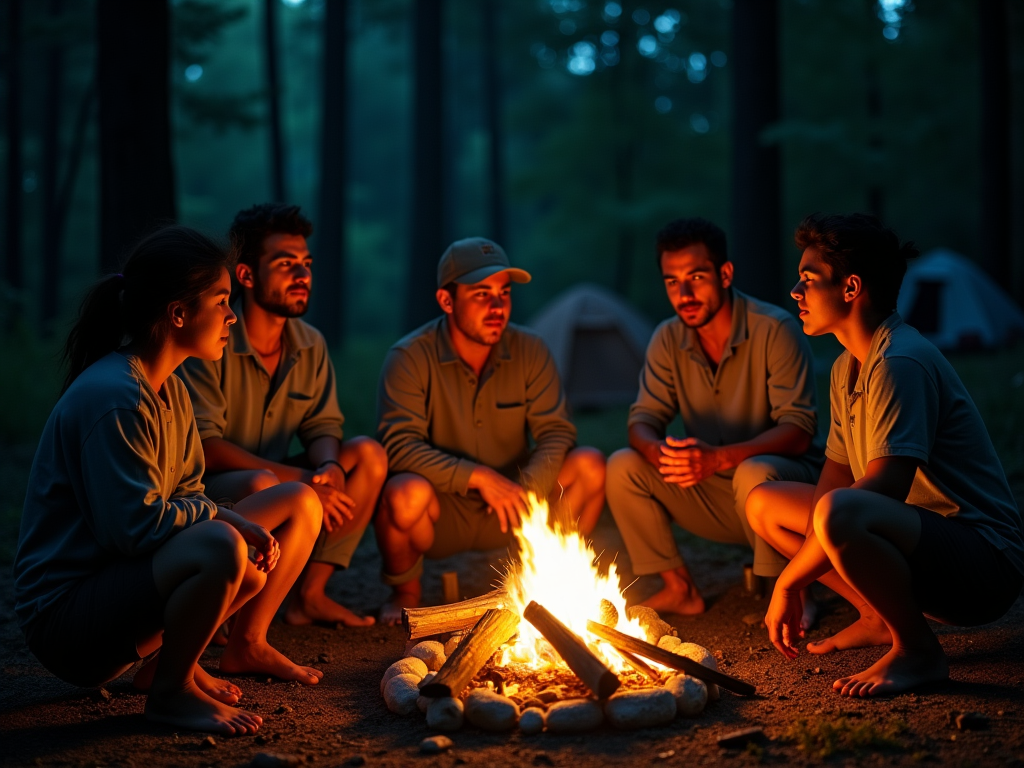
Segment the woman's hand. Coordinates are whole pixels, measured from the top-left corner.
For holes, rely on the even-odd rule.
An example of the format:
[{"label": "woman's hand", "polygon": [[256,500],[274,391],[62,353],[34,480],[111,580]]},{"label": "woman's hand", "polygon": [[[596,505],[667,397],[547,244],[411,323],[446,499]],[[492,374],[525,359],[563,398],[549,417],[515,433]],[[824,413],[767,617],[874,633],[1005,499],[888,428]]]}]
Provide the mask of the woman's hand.
[{"label": "woman's hand", "polygon": [[777,584],[774,590],[765,618],[769,637],[774,646],[785,656],[790,659],[795,659],[799,652],[796,646],[797,638],[803,638],[805,633],[801,626],[803,607],[800,590],[781,587]]},{"label": "woman's hand", "polygon": [[280,555],[280,546],[269,530],[262,526],[252,522],[247,521],[238,527],[239,532],[245,541],[255,549],[254,562],[258,570],[270,573],[276,565]]}]

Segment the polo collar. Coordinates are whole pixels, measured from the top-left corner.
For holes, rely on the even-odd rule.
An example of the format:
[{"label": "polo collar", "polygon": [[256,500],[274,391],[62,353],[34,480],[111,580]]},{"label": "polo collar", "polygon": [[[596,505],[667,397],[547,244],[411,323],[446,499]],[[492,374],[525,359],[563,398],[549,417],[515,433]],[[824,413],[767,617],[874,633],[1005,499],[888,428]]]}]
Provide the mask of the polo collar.
[{"label": "polo collar", "polygon": [[[237,317],[237,321],[230,329],[232,352],[239,355],[249,355],[258,357],[249,339],[244,318],[243,301],[239,298],[232,306],[232,310]],[[285,320],[283,332],[283,344],[290,354],[312,347],[314,342],[310,334],[299,333],[296,321],[292,317]]]},{"label": "polo collar", "polygon": [[[893,332],[903,324],[902,319],[898,312],[894,312],[879,325],[873,334],[868,353],[858,372],[857,378],[851,395],[854,399],[863,393],[863,381],[866,371],[873,367],[881,354],[889,345]],[[851,363],[855,358],[851,355]]]},{"label": "polo collar", "polygon": [[[731,326],[728,347],[733,349],[748,339],[747,307],[748,297],[740,291],[730,287],[729,291],[732,298],[732,309]],[[683,328],[683,335],[680,348],[688,351],[692,351],[698,348],[697,339],[698,335],[696,330],[687,326],[679,321]]]},{"label": "polo collar", "polygon": [[[454,348],[451,339],[449,327],[449,317],[446,313],[438,321],[436,333],[436,343],[438,357],[440,364],[461,363],[461,359]],[[512,360],[511,351],[508,339],[509,327],[507,326],[500,339],[493,349],[489,358],[489,362],[496,360]]]}]

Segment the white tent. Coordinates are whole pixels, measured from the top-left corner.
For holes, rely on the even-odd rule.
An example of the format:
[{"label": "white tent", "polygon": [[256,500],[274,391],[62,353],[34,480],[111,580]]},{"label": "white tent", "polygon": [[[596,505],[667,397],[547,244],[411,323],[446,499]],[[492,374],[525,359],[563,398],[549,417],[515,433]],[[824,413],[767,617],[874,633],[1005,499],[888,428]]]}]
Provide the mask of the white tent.
[{"label": "white tent", "polygon": [[535,316],[530,325],[544,340],[551,351],[570,402],[574,407],[591,408],[633,402],[637,394],[639,373],[643,364],[647,345],[654,328],[645,317],[618,296],[599,286],[591,284],[579,284],[558,295]]},{"label": "white tent", "polygon": [[910,263],[898,301],[898,310],[903,318],[939,348],[945,350],[994,348],[1024,337],[1024,313],[1010,298],[982,269],[966,258],[946,249],[935,249]]}]

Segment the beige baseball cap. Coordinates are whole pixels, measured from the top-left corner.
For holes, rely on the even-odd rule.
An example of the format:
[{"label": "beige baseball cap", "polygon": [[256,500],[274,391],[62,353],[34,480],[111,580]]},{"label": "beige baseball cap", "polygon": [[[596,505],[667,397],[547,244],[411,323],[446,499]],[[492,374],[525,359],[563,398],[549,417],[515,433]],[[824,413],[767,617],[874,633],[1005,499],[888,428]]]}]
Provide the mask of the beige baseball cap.
[{"label": "beige baseball cap", "polygon": [[508,271],[512,281],[520,283],[531,282],[532,276],[524,270],[512,267],[504,250],[497,244],[485,238],[475,237],[456,241],[449,246],[440,259],[437,271],[437,286],[440,288],[452,282],[460,284],[472,284],[477,283],[499,272]]}]

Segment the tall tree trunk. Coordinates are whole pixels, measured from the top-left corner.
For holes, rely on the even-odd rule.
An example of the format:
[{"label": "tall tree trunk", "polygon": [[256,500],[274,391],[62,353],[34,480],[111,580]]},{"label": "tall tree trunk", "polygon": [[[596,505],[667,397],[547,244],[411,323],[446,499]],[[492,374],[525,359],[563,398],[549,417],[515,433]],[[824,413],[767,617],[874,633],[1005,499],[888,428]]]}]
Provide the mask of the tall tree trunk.
[{"label": "tall tree trunk", "polygon": [[[42,278],[40,286],[40,304],[42,327],[47,334],[51,330],[50,326],[58,311],[61,282],[60,258],[62,223],[58,221],[58,167],[61,154],[60,146],[61,103],[63,98],[64,52],[62,42],[51,42],[46,53],[45,70],[42,169],[41,185],[43,194],[42,240]],[[57,19],[63,12],[63,0],[50,0],[48,9],[51,19]]]},{"label": "tall tree trunk", "polygon": [[156,225],[176,219],[169,97],[169,11],[167,0],[97,0],[97,75],[99,108],[101,243],[101,268],[109,272],[116,271],[123,256],[135,241]]},{"label": "tall tree trunk", "polygon": [[319,207],[317,228],[316,288],[313,301],[314,320],[329,344],[336,347],[343,342],[345,335],[345,298],[346,226],[347,152],[348,148],[347,113],[347,57],[348,53],[347,36],[348,0],[331,0],[325,4],[323,61]]},{"label": "tall tree trunk", "polygon": [[1013,285],[1011,250],[1011,128],[1008,13],[1006,0],[978,0],[978,12],[981,104],[981,183],[979,227],[979,252],[981,263],[997,283],[1008,288]]},{"label": "tall tree trunk", "polygon": [[7,0],[7,115],[6,120],[7,150],[6,209],[5,226],[6,230],[3,278],[12,288],[19,292],[23,285],[22,244],[22,218],[23,186],[22,145],[21,66],[22,0]]},{"label": "tall tree trunk", "polygon": [[483,0],[481,9],[482,33],[483,77],[484,81],[483,90],[486,128],[489,136],[490,219],[491,239],[505,246],[505,239],[504,146],[501,113],[502,99],[502,84],[499,70],[500,54],[496,0]]},{"label": "tall tree trunk", "polygon": [[868,146],[869,160],[867,164],[871,177],[868,184],[867,195],[868,211],[880,219],[884,220],[884,189],[879,177],[884,166],[883,155],[884,147],[882,130],[880,125],[882,106],[881,84],[877,64],[872,60],[868,60],[865,68],[867,113],[869,125]]},{"label": "tall tree trunk", "polygon": [[271,192],[276,202],[286,202],[286,193],[284,175],[284,160],[280,113],[280,83],[278,63],[277,32],[277,4],[280,0],[264,0],[264,23],[263,30],[269,137]]},{"label": "tall tree trunk", "polygon": [[417,0],[414,5],[415,72],[414,135],[414,180],[412,194],[411,236],[407,276],[404,326],[412,329],[440,313],[435,300],[436,265],[446,245],[444,238],[444,217],[445,213],[443,172],[444,166],[442,35],[442,0]]},{"label": "tall tree trunk", "polygon": [[732,258],[736,265],[736,283],[744,290],[758,297],[778,302],[782,295],[782,272],[780,238],[780,157],[778,145],[765,145],[760,137],[765,128],[779,119],[778,0],[736,0],[733,4],[733,85]]}]

